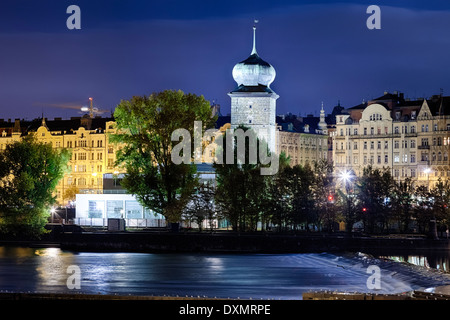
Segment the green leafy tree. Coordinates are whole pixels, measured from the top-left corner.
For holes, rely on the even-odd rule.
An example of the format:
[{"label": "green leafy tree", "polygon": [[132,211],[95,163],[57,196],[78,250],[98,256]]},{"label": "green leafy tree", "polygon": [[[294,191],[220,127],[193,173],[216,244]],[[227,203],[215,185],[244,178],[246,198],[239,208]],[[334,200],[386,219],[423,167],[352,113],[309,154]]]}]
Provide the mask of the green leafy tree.
[{"label": "green leafy tree", "polygon": [[[234,135],[232,140],[227,138],[228,132],[221,137],[222,141],[222,148],[217,150],[219,158],[224,159],[221,164],[217,162],[214,165],[216,176],[217,185],[215,199],[217,208],[221,215],[227,218],[235,231],[255,231],[257,227],[257,223],[264,214],[264,207],[267,195],[267,182],[270,176],[262,175],[261,168],[266,167],[259,160],[253,161],[251,159],[252,152],[259,156],[260,147],[267,151],[267,146],[264,141],[258,139],[253,131],[241,125],[237,130],[242,130],[249,135],[245,139],[245,147],[239,150],[238,138]],[[226,159],[233,159],[232,163],[224,160]],[[233,145],[227,147],[227,141]],[[231,155],[227,154],[230,152],[234,153]]]},{"label": "green leafy tree", "polygon": [[55,204],[56,200],[54,194],[57,185],[67,169],[67,163],[71,153],[66,149],[54,150],[51,145],[39,142],[30,134],[20,141],[7,145],[5,150],[0,155],[0,232],[14,236],[37,237],[44,233],[51,206]]},{"label": "green leafy tree", "polygon": [[[170,222],[180,222],[182,210],[186,205],[196,185],[196,167],[192,162],[176,164],[172,160],[172,152],[176,142],[172,141],[172,133],[179,129],[186,129],[192,138],[194,134],[194,121],[201,121],[203,130],[213,127],[215,120],[211,115],[210,103],[204,97],[191,94],[186,94],[181,91],[168,90],[146,96],[135,96],[130,100],[120,102],[115,111],[114,116],[116,121],[117,133],[111,136],[111,141],[119,144],[121,148],[117,153],[117,163],[127,169],[122,184],[130,193],[134,194],[142,205],[161,214]],[[191,160],[191,154],[181,154]]]}]

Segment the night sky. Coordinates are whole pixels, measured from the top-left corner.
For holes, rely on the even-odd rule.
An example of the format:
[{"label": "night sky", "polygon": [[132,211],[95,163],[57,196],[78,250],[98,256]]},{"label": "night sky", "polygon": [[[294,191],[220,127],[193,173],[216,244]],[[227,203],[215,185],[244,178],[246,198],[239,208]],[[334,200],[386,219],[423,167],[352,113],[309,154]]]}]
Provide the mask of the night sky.
[{"label": "night sky", "polygon": [[[16,118],[33,119],[41,116],[65,118],[82,115],[75,109],[88,104],[91,96],[98,108],[110,111],[123,99],[129,99],[134,95],[145,95],[167,89],[180,89],[186,92],[204,95],[207,100],[219,103],[223,114],[230,113],[230,98],[226,95],[237,86],[232,77],[232,70],[235,64],[247,58],[251,53],[253,20],[257,18],[257,51],[262,58],[273,65],[278,73],[271,87],[280,97],[277,103],[277,113],[312,114],[318,115],[322,101],[328,114],[338,101],[346,108],[382,95],[384,91],[401,91],[409,98],[428,97],[443,90],[445,95],[450,95],[450,2],[433,0],[423,1],[278,1],[270,0],[248,1],[208,1],[190,0],[160,1],[0,0],[0,118]],[[366,27],[367,7],[374,4],[381,7],[381,30],[370,30]],[[75,4],[81,8],[81,30],[67,30],[67,6]]]}]

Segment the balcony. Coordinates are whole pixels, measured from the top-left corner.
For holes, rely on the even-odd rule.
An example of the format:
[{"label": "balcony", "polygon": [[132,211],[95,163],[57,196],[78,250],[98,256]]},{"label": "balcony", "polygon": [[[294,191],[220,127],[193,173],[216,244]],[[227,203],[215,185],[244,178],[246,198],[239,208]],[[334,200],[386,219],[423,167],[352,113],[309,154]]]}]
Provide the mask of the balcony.
[{"label": "balcony", "polygon": [[430,149],[430,146],[428,145],[420,145],[419,144],[418,149]]}]

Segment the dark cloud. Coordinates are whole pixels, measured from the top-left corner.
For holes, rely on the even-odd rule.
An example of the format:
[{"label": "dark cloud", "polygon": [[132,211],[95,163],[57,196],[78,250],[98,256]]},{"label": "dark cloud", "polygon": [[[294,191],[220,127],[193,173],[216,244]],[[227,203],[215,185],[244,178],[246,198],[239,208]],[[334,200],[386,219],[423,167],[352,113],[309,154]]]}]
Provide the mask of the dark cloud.
[{"label": "dark cloud", "polygon": [[[229,112],[229,98],[226,94],[236,86],[230,74],[234,64],[247,58],[251,50],[253,18],[258,18],[257,44],[258,54],[276,68],[277,76],[271,87],[281,96],[278,102],[278,113],[288,112],[305,114],[318,112],[323,101],[328,112],[339,99],[344,106],[351,106],[383,94],[384,90],[400,90],[411,98],[436,94],[442,88],[450,90],[450,81],[446,73],[450,66],[449,58],[450,40],[446,35],[450,29],[450,11],[432,10],[433,0],[425,8],[414,2],[396,3],[404,7],[382,6],[382,30],[368,30],[365,25],[368,15],[364,12],[368,5],[360,1],[342,4],[331,4],[326,1],[316,4],[297,5],[298,1],[286,2],[265,1],[251,2],[159,1],[135,2],[116,1],[104,2],[79,2],[82,9],[82,30],[70,31],[65,28],[65,8],[73,3],[62,1],[55,7],[51,1],[38,1],[48,10],[44,12],[34,1],[18,1],[9,19],[0,19],[0,118],[33,118],[41,115],[43,110],[47,116],[75,116],[78,112],[65,108],[57,109],[55,105],[87,104],[91,95],[101,109],[112,109],[123,99],[166,89],[178,89],[202,95],[221,104],[224,113]],[[7,24],[19,11],[21,19]]]}]

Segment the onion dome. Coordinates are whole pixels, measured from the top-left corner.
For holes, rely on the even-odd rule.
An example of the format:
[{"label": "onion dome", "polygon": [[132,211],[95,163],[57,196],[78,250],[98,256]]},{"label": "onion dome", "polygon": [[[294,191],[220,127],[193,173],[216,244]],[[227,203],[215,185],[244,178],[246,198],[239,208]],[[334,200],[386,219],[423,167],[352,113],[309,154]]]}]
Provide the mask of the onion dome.
[{"label": "onion dome", "polygon": [[239,86],[233,92],[274,92],[270,89],[270,85],[274,80],[276,75],[276,71],[270,64],[259,57],[256,50],[256,25],[253,28],[253,48],[250,56],[245,60],[240,62],[234,66],[232,73],[234,79]]}]

